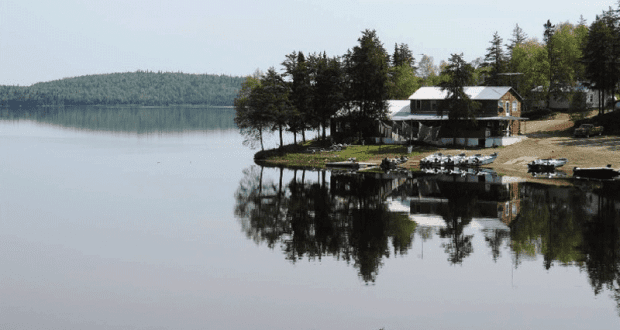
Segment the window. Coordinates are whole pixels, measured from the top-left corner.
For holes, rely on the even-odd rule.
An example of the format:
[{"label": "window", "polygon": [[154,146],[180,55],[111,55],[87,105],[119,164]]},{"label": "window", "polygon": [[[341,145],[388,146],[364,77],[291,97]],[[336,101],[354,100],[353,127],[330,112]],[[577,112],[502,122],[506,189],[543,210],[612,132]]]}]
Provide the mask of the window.
[{"label": "window", "polygon": [[416,100],[416,109],[420,110],[422,107],[422,101],[420,100]]},{"label": "window", "polygon": [[518,102],[514,101],[512,103],[512,109],[511,109],[513,113],[519,110],[517,108],[517,103]]},{"label": "window", "polygon": [[508,101],[505,102],[505,107],[506,115],[509,115],[510,113],[510,102]]}]

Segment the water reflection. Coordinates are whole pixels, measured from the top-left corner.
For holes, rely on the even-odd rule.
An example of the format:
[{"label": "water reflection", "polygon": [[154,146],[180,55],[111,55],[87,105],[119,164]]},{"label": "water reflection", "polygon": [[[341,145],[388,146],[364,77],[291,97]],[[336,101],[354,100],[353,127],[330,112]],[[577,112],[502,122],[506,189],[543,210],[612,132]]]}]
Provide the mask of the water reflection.
[{"label": "water reflection", "polygon": [[252,166],[244,171],[244,176],[235,195],[236,201],[235,214],[239,220],[247,237],[258,243],[264,242],[273,249],[279,243],[288,260],[295,262],[305,257],[311,260],[329,256],[351,263],[357,268],[364,281],[373,283],[382,264],[382,258],[407,252],[412,244],[415,223],[410,221],[405,214],[390,212],[383,200],[384,195],[389,191],[394,181],[365,175],[331,173],[329,183],[326,171],[294,170],[291,180],[283,183],[284,169],[280,168],[278,179],[264,179],[264,167]]},{"label": "water reflection", "polygon": [[[312,260],[330,256],[354,265],[365,282],[374,282],[386,257],[408,254],[416,235],[422,240],[439,239],[450,264],[462,264],[474,253],[488,253],[494,262],[503,257],[501,252],[510,249],[514,269],[526,261],[531,262],[542,256],[542,267],[549,269],[554,266],[577,267],[586,271],[595,294],[609,290],[620,304],[620,188],[612,183],[583,183],[579,186],[553,186],[524,182],[514,178],[500,176],[491,171],[457,175],[447,174],[362,174],[304,170],[266,169],[276,176],[265,176],[265,167],[253,166],[246,169],[236,193],[236,214],[247,237],[258,243],[265,243],[271,248],[280,247],[286,259],[294,263],[303,258]],[[487,248],[477,252],[472,243],[473,237],[480,234],[484,236]]]},{"label": "water reflection", "polygon": [[442,174],[418,177],[412,180],[412,185],[406,197],[392,198],[388,201],[391,205],[399,204],[410,210],[410,219],[421,225],[433,228],[439,228],[438,232],[441,238],[447,239],[442,244],[448,256],[448,262],[455,264],[459,264],[473,252],[472,242],[473,234],[466,235],[464,229],[469,226],[481,229],[485,236],[485,240],[491,249],[494,261],[499,257],[502,244],[509,236],[508,226],[515,218],[518,213],[519,205],[519,180],[499,176],[493,171],[486,170],[457,174]]},{"label": "water reflection", "polygon": [[0,120],[9,121],[30,120],[51,125],[86,130],[144,134],[153,133],[171,133],[191,131],[235,130],[234,117],[234,109],[221,107],[110,107],[80,106],[78,107],[45,107],[18,109],[0,109]]}]

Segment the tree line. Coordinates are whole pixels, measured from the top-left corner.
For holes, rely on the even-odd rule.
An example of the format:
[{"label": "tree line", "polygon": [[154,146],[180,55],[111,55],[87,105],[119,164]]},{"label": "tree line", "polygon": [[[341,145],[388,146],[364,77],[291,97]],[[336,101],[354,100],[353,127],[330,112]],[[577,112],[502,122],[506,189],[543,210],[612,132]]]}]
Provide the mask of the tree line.
[{"label": "tree line", "polygon": [[358,44],[341,56],[327,56],[326,52],[307,54],[294,51],[286,56],[282,64],[283,72],[279,74],[273,66],[264,73],[258,71],[253,75],[246,78],[235,101],[236,116],[235,121],[245,138],[244,144],[254,147],[259,146],[263,149],[263,134],[278,131],[282,145],[282,133],[286,131],[293,132],[295,144],[299,133],[305,142],[305,130],[321,131],[324,140],[326,136],[326,129],[332,116],[337,115],[347,117],[360,138],[373,131],[375,120],[386,118],[387,99],[406,99],[411,91],[416,89],[422,84],[422,79],[416,76],[415,60],[407,44],[396,44],[392,56],[387,52],[374,30],[365,30],[358,40]]},{"label": "tree line", "polygon": [[199,74],[189,74],[178,72],[163,72],[141,71],[133,72],[89,75],[38,83],[26,87],[22,86],[0,86],[0,101],[2,107],[30,107],[44,105],[128,105],[165,106],[179,104],[225,106],[231,106],[245,78],[225,75]]},{"label": "tree line", "polygon": [[[610,8],[597,17],[589,27],[582,16],[577,24],[566,22],[554,24],[548,20],[543,26],[542,41],[528,37],[517,23],[508,44],[495,32],[484,56],[469,62],[463,61],[463,54],[453,54],[451,58],[436,67],[431,56],[424,55],[417,65],[412,52],[406,44],[396,44],[391,56],[386,50],[374,30],[364,30],[357,45],[341,56],[328,57],[325,53],[304,54],[295,51],[285,56],[280,73],[273,66],[264,73],[258,71],[246,78],[235,101],[236,122],[248,146],[263,148],[262,137],[267,132],[279,132],[281,146],[283,131],[293,132],[295,144],[299,133],[305,142],[304,131],[310,130],[322,131],[323,140],[330,118],[336,115],[346,118],[351,130],[357,133],[358,140],[376,131],[376,119],[385,119],[388,100],[405,100],[422,86],[439,86],[448,91],[449,98],[445,104],[450,119],[474,118],[479,106],[467,98],[462,89],[466,85],[485,86],[511,86],[524,98],[523,110],[528,111],[538,107],[549,108],[551,99],[569,101],[572,111],[586,111],[585,87],[599,92],[599,100],[607,100],[616,93],[616,87],[620,78],[620,10]],[[604,113],[603,104],[599,112]]]}]

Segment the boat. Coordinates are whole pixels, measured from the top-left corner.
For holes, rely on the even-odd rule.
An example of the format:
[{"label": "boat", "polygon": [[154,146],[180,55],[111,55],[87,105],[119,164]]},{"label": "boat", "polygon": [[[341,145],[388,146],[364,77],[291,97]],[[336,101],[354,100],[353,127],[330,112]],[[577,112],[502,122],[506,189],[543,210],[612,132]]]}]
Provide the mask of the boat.
[{"label": "boat", "polygon": [[558,158],[556,159],[551,158],[547,159],[537,159],[529,163],[528,164],[528,169],[533,172],[551,172],[556,168],[560,167],[564,165],[568,162],[568,158]]},{"label": "boat", "polygon": [[493,153],[493,154],[486,156],[479,154],[467,157],[466,164],[472,166],[476,166],[487,165],[493,163],[495,159],[496,159],[498,155],[497,152]]},{"label": "boat", "polygon": [[465,165],[468,157],[464,154],[466,153],[462,153],[452,157],[451,159],[454,166],[458,166]]},{"label": "boat", "polygon": [[533,177],[538,178],[565,178],[567,177],[567,173],[562,171],[553,169],[554,170],[546,171],[534,171],[530,169],[528,169],[528,173],[531,173]]},{"label": "boat", "polygon": [[388,158],[384,158],[382,161],[380,165],[381,169],[385,170],[389,170],[396,169],[398,164],[399,165],[404,163],[409,159],[405,156],[401,156],[400,158],[394,158],[392,159]]},{"label": "boat", "polygon": [[431,166],[435,165],[435,166],[439,165],[442,158],[442,157],[446,157],[440,153],[435,153],[433,154],[428,156],[420,160],[420,165],[423,166]]},{"label": "boat", "polygon": [[441,153],[435,153],[424,158],[420,160],[420,166],[436,166],[447,167],[470,166],[476,166],[487,165],[493,162],[497,157],[497,153],[485,156],[478,154],[471,156],[467,156],[463,153],[459,154],[455,156],[448,155],[444,155]]},{"label": "boat", "polygon": [[612,180],[620,178],[620,169],[613,169],[610,164],[605,167],[599,167],[581,168],[577,167],[573,168],[573,177],[578,178],[584,179],[605,180]]}]

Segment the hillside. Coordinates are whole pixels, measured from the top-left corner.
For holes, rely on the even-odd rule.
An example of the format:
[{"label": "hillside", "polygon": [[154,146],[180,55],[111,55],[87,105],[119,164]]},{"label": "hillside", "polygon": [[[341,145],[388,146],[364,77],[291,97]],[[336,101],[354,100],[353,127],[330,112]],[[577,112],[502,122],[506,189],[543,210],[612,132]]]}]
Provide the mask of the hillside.
[{"label": "hillside", "polygon": [[219,106],[231,106],[245,78],[222,75],[176,73],[172,72],[155,72],[138,71],[134,72],[91,75],[63,79],[47,82],[38,83],[28,87],[12,86],[0,86],[0,102],[2,107],[53,105],[140,105],[162,106],[174,104],[199,104]]}]

